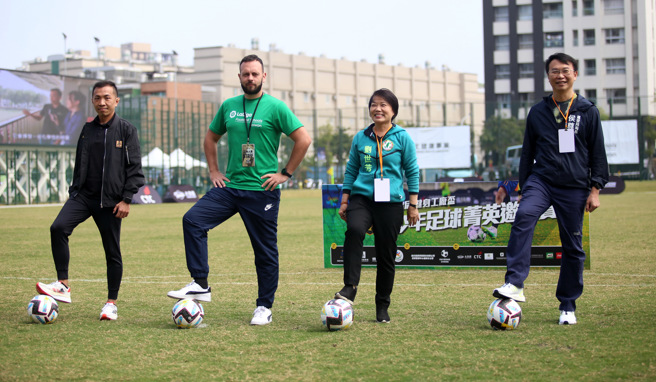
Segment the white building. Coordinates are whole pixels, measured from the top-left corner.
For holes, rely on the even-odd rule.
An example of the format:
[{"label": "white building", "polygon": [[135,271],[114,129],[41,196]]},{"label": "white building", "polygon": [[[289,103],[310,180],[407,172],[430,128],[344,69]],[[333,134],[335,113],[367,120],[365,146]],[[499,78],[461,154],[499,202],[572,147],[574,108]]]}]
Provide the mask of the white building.
[{"label": "white building", "polygon": [[497,114],[524,118],[529,107],[551,90],[544,68],[544,62],[552,54],[559,52],[567,53],[579,61],[579,74],[574,90],[594,101],[601,110],[613,116],[656,115],[656,5],[654,0],[483,0],[484,16],[485,81],[486,116]]}]

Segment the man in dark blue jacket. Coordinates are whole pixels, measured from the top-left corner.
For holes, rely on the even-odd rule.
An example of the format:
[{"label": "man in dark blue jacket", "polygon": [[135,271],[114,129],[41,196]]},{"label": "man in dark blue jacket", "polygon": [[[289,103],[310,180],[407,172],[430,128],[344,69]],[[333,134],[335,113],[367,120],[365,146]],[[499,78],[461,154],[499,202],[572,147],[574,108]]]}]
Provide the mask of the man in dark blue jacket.
[{"label": "man in dark blue jacket", "polygon": [[557,217],[563,254],[556,296],[560,302],[560,313],[559,324],[576,324],[575,301],[582,294],[584,261],[586,255],[582,245],[582,234],[584,211],[592,212],[600,206],[599,192],[608,181],[609,173],[599,112],[593,103],[574,92],[573,86],[578,74],[578,61],[566,54],[558,52],[547,59],[545,67],[553,93],[531,108],[527,120],[519,171],[519,180],[521,199],[511,231],[507,252],[507,269],[504,285],[494,290],[493,295],[498,298],[509,298],[524,303],[524,282],[529,272],[532,240],[535,227],[541,215],[552,205]]},{"label": "man in dark blue jacket", "polygon": [[100,81],[93,86],[92,102],[98,115],[93,121],[84,125],[77,144],[76,157],[72,183],[69,189],[69,197],[51,227],[51,244],[58,280],[50,284],[37,283],[37,292],[49,295],[60,302],[71,303],[70,290],[68,279],[69,254],[68,238],[76,227],[90,217],[93,218],[100,232],[106,257],[108,288],[108,299],[100,314],[100,320],[117,320],[116,301],[122,278],[122,259],[120,247],[120,231],[122,219],[128,216],[132,197],[144,183],[141,161],[140,147],[136,128],[131,124],[114,113],[119,101],[116,85],[110,81]]}]

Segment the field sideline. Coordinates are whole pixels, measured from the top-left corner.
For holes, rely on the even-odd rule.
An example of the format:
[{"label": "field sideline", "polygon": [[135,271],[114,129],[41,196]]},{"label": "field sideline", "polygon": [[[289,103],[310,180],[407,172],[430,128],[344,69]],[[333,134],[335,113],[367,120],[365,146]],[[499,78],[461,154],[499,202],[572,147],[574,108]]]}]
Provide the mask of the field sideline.
[{"label": "field sideline", "polygon": [[485,316],[492,289],[502,283],[505,269],[398,269],[390,310],[392,324],[375,324],[374,298],[375,269],[365,268],[356,302],[354,327],[344,332],[326,332],[319,320],[321,306],[341,287],[342,269],[323,269],[321,200],[319,190],[284,190],[279,219],[280,284],[273,309],[273,323],[264,327],[248,326],[258,290],[249,239],[238,216],[209,233],[212,302],[203,304],[206,312],[203,328],[176,330],[169,315],[175,300],[166,297],[166,291],[184,286],[190,279],[185,265],[181,218],[191,204],[134,205],[123,225],[122,241],[124,277],[119,299],[119,321],[102,323],[97,319],[106,297],[104,254],[94,222],[86,221],[72,234],[70,274],[73,304],[60,304],[60,318],[52,325],[32,324],[25,311],[37,281],[51,282],[55,276],[49,241],[49,227],[61,207],[54,205],[26,208],[2,207],[0,287],[0,380],[254,380],[445,380],[584,380],[656,380],[656,263],[652,255],[656,242],[652,227],[656,214],[656,182],[628,182],[626,191],[618,195],[601,195],[601,208],[590,215],[591,269],[584,272],[585,291],[577,303],[578,326],[557,326],[558,308],[555,292],[557,269],[533,269],[526,283],[527,302],[522,304],[524,317],[517,331],[491,331]]}]

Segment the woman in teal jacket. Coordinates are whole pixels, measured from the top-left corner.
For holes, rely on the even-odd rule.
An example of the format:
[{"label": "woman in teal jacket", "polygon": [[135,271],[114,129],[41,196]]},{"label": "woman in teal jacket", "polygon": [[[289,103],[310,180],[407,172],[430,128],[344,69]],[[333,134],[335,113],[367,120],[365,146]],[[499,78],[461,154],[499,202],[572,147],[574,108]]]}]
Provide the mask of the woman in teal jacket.
[{"label": "woman in teal jacket", "polygon": [[378,322],[390,323],[388,311],[395,273],[396,242],[402,225],[405,196],[403,181],[406,177],[409,193],[408,222],[412,227],[418,220],[417,202],[419,187],[419,171],[414,143],[406,131],[393,123],[398,113],[398,99],[389,89],[381,89],[374,92],[369,101],[369,113],[374,123],[356,134],[353,140],[345,173],[342,198],[339,213],[340,217],[347,222],[343,254],[344,260],[344,287],[334,295],[353,304],[360,278],[364,236],[371,226],[374,234],[377,266],[376,289],[376,318]]}]

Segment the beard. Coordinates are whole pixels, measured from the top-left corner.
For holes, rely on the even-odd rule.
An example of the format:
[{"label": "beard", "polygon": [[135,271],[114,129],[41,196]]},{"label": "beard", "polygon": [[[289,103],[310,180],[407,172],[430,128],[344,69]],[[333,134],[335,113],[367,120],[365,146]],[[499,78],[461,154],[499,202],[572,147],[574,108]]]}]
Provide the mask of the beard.
[{"label": "beard", "polygon": [[242,83],[241,82],[241,86],[245,94],[252,95],[258,94],[261,91],[262,87],[262,83],[261,83],[251,90],[250,90]]}]

